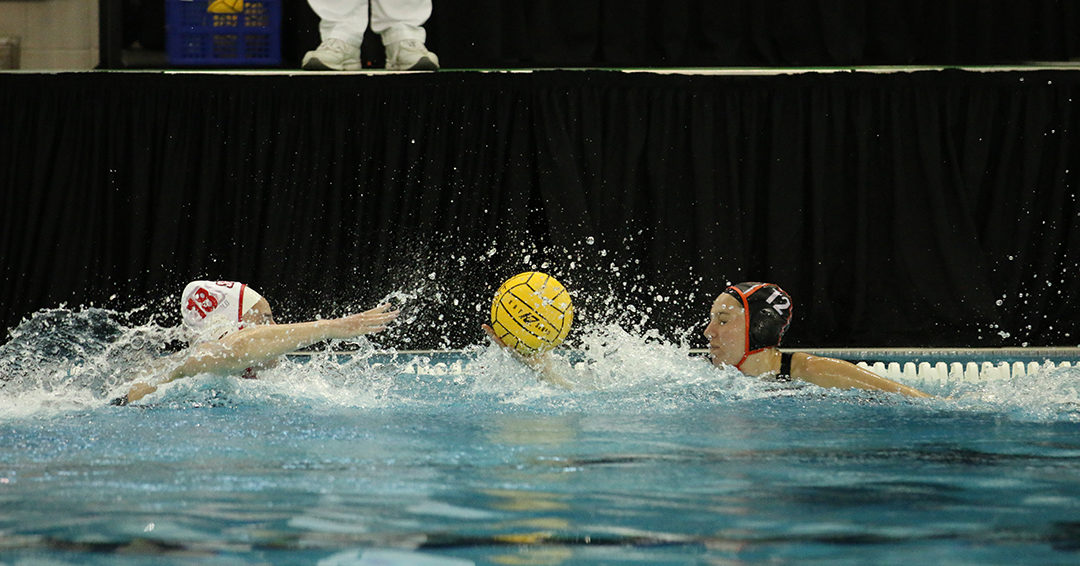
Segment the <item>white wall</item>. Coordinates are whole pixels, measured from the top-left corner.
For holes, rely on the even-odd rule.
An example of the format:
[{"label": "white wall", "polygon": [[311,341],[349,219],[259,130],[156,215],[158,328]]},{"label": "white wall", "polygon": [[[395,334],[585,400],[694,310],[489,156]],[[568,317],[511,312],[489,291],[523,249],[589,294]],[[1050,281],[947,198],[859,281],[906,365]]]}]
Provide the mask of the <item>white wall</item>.
[{"label": "white wall", "polygon": [[0,0],[0,37],[17,36],[21,38],[20,68],[26,70],[81,70],[94,68],[99,62],[98,0]]}]

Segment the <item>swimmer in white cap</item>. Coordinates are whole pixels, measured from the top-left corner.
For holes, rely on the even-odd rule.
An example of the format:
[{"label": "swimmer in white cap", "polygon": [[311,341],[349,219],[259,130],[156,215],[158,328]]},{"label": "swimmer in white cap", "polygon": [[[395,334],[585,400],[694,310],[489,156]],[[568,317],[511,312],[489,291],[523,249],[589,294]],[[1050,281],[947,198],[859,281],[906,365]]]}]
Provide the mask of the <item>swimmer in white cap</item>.
[{"label": "swimmer in white cap", "polygon": [[713,364],[733,366],[746,375],[768,377],[781,381],[796,379],[829,388],[877,390],[898,393],[913,397],[930,397],[926,393],[882,377],[847,361],[801,353],[781,352],[778,348],[791,320],[793,304],[789,295],[777,285],[769,283],[745,282],[727,287],[717,298],[711,306],[709,322],[703,333],[709,342],[709,355]]},{"label": "swimmer in white cap", "polygon": [[134,383],[127,394],[112,401],[113,405],[126,405],[156,391],[158,385],[186,377],[205,373],[253,377],[256,370],[273,364],[284,354],[320,341],[331,339],[347,339],[384,330],[399,314],[386,303],[366,312],[340,318],[289,324],[275,324],[269,303],[255,291],[243,283],[228,281],[194,281],[187,285],[181,297],[180,307],[184,325],[189,333],[191,348],[167,358],[172,369],[162,372],[162,378],[153,385],[142,382]]}]

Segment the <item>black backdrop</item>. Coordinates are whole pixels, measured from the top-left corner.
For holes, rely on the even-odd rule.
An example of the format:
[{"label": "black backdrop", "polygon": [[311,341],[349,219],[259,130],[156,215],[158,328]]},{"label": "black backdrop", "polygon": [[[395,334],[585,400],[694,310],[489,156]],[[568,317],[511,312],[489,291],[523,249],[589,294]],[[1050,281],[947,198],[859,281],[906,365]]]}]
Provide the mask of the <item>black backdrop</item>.
[{"label": "black backdrop", "polygon": [[[1071,0],[909,0],[901,2],[855,2],[832,0],[607,0],[583,2],[575,0],[433,0],[433,13],[427,24],[429,45],[449,68],[742,66],[955,65],[1015,63],[1030,61],[1063,61],[1080,58],[1080,5]],[[112,37],[161,51],[165,44],[163,2],[135,0],[101,0],[107,6],[101,21],[105,41]],[[304,52],[318,45],[317,18],[304,0],[284,0],[282,37],[285,66],[297,68]],[[369,35],[364,44],[364,59],[369,65],[382,66],[384,57],[378,39]],[[106,56],[105,67],[121,65]],[[124,28],[113,35],[110,25]]]},{"label": "black backdrop", "polygon": [[144,304],[177,322],[175,298],[187,279],[207,277],[245,280],[270,298],[281,320],[343,314],[401,290],[419,296],[409,303],[409,324],[387,338],[402,348],[454,346],[478,342],[490,295],[502,279],[527,268],[543,268],[572,287],[583,325],[620,318],[676,338],[684,328],[697,337],[712,299],[728,280],[776,280],[795,297],[796,317],[789,343],[806,346],[927,346],[1075,345],[1080,335],[1078,203],[1080,75],[1066,72],[835,74],[776,76],[663,76],[633,73],[552,71],[529,73],[452,73],[376,76],[244,76],[142,73],[0,74],[0,108],[8,109],[0,133],[0,318],[8,328],[40,308],[94,303],[123,311]]},{"label": "black backdrop", "polygon": [[[475,0],[449,2],[434,0],[430,27],[432,43],[448,67],[530,67],[775,66],[903,64],[986,64],[1029,61],[1060,61],[1080,57],[1080,5],[1070,0],[908,0],[900,2],[852,2],[841,0],[603,0],[594,3],[560,0]],[[301,22],[307,15],[302,8],[295,11]]]}]

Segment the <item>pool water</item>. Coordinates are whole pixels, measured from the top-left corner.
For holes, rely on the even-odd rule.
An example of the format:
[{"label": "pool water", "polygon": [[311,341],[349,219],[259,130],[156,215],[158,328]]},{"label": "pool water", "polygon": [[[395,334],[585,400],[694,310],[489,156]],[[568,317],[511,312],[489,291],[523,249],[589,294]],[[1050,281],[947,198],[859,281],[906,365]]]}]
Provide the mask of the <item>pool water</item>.
[{"label": "pool water", "polygon": [[1078,369],[1049,370],[1006,383],[938,384],[937,399],[913,400],[888,394],[787,387],[752,380],[688,356],[688,348],[605,328],[582,340],[580,389],[571,392],[545,385],[503,352],[487,348],[427,356],[361,352],[345,357],[327,353],[288,359],[256,381],[206,376],[178,381],[137,405],[113,408],[104,402],[124,385],[124,357],[106,347],[33,357],[7,344],[0,353],[5,378],[0,400],[0,564],[725,564],[732,563],[913,564],[1060,564],[1080,561],[1080,402]]}]

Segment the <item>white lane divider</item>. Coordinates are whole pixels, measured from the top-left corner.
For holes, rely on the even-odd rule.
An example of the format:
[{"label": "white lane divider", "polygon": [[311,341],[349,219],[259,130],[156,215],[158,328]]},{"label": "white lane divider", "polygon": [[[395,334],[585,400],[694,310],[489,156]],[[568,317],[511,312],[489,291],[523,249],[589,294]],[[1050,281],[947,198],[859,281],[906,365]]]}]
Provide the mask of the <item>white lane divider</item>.
[{"label": "white lane divider", "polygon": [[903,383],[918,382],[922,383],[979,382],[1010,380],[1041,372],[1073,367],[1070,361],[1056,362],[1012,362],[1000,362],[996,364],[988,361],[979,363],[975,362],[960,363],[956,362],[948,364],[941,362],[932,363],[922,361],[916,365],[913,361],[902,364],[895,362],[886,363],[878,362],[871,364],[859,361],[857,365],[881,376]]}]

